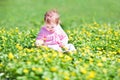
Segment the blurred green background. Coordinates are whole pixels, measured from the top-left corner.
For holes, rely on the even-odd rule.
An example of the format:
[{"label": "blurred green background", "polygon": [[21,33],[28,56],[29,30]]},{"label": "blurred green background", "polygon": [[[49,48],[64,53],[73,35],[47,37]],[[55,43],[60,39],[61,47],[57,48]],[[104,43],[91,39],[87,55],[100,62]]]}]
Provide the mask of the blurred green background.
[{"label": "blurred green background", "polygon": [[19,27],[17,28],[24,29],[29,29],[38,28],[43,24],[43,20],[45,12],[50,9],[57,9],[61,16],[61,21],[63,26],[65,26],[65,28],[72,27],[78,27],[78,25],[89,23],[97,22],[101,24],[104,23],[116,24],[120,22],[120,4],[120,0],[0,0],[0,27],[3,27],[7,29],[12,28]]}]

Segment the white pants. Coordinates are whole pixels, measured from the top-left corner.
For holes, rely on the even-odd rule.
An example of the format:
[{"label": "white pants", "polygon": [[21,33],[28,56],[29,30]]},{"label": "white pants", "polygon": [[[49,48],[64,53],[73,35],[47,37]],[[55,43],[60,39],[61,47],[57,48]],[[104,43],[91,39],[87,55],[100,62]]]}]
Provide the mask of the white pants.
[{"label": "white pants", "polygon": [[[63,51],[62,50],[61,46],[60,48],[59,45],[48,45],[49,48],[59,51]],[[66,44],[65,47],[68,48],[68,51],[75,51],[76,50],[73,44]]]}]

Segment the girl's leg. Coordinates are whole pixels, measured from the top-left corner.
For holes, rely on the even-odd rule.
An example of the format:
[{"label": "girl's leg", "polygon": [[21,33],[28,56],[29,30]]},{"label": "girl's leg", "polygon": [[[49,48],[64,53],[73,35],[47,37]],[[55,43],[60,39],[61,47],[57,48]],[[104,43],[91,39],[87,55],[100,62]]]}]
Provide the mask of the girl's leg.
[{"label": "girl's leg", "polygon": [[49,48],[56,50],[61,52],[62,51],[61,47],[58,46],[60,45],[48,45]]},{"label": "girl's leg", "polygon": [[76,51],[76,50],[73,44],[68,44],[64,46],[69,49],[67,50],[69,51]]}]

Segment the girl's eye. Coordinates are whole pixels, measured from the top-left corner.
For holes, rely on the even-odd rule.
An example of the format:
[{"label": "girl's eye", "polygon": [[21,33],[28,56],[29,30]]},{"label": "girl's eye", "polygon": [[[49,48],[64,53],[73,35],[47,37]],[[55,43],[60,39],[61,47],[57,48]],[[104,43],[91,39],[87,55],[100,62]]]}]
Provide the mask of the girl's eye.
[{"label": "girl's eye", "polygon": [[55,28],[53,26],[50,28]]},{"label": "girl's eye", "polygon": [[49,28],[49,26],[46,27]]}]

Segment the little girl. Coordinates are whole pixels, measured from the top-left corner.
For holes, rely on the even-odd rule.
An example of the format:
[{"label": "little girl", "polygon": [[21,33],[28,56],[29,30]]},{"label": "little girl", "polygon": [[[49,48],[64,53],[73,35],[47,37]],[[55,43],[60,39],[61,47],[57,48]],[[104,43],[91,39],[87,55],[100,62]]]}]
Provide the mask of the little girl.
[{"label": "little girl", "polygon": [[44,27],[43,25],[36,39],[36,42],[35,43],[37,47],[41,46],[43,45],[58,51],[63,52],[64,52],[63,49],[65,49],[67,51],[74,51],[76,50],[74,46],[72,44],[68,44],[68,37],[67,35],[63,30],[60,25],[59,15],[57,11],[55,10],[51,10],[47,12],[46,13],[44,17],[44,21],[45,21]]}]

